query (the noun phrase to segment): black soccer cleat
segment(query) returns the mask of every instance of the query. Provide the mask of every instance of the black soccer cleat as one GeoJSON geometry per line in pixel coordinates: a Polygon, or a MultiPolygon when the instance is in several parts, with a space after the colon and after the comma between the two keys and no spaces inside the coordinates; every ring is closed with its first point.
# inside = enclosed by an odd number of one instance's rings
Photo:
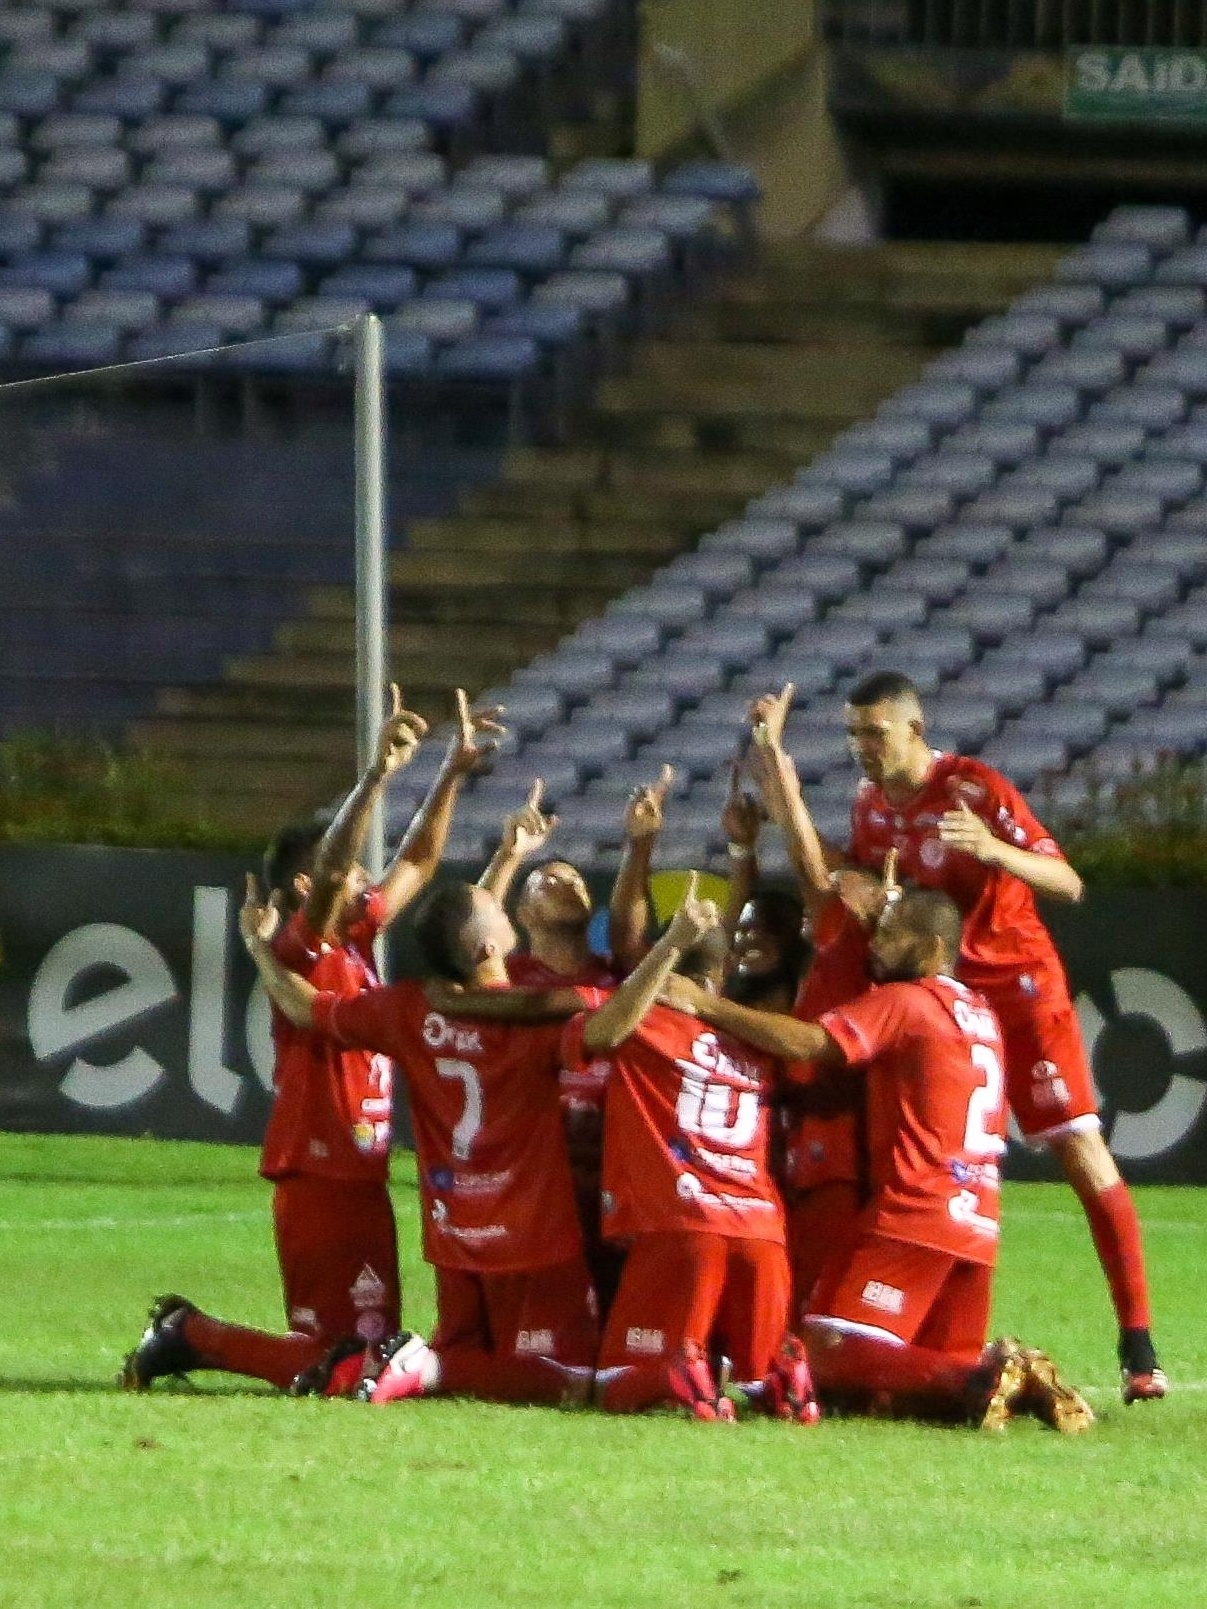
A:
{"type": "Polygon", "coordinates": [[[362,1376],[362,1366],[367,1346],[361,1337],[351,1335],[338,1339],[320,1360],[297,1374],[288,1387],[288,1395],[297,1398],[312,1396],[350,1395],[362,1376]],[[339,1366],[354,1358],[358,1360],[354,1374],[339,1366]]]}
{"type": "Polygon", "coordinates": [[[177,1294],[167,1294],[156,1299],[150,1310],[148,1324],[138,1344],[125,1358],[118,1382],[127,1391],[141,1392],[148,1390],[155,1379],[167,1376],[182,1377],[202,1364],[202,1357],[184,1336],[183,1326],[186,1319],[199,1311],[194,1304],[177,1294]]]}

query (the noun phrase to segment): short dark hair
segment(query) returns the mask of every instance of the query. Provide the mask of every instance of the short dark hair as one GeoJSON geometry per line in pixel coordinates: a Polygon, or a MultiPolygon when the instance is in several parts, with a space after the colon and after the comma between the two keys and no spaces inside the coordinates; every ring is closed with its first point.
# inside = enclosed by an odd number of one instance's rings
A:
{"type": "Polygon", "coordinates": [[[782,952],[782,971],[798,978],[809,955],[811,946],[804,933],[805,911],[803,901],[797,893],[781,888],[769,888],[754,892],[746,903],[754,904],[759,918],[774,936],[782,952]]]}
{"type": "Polygon", "coordinates": [[[262,862],[263,875],[269,891],[279,893],[288,904],[297,903],[292,884],[299,873],[310,873],[316,852],[326,830],[318,821],[289,824],[280,830],[265,850],[262,862]]]}
{"type": "Polygon", "coordinates": [[[916,934],[939,937],[943,943],[949,958],[954,963],[959,957],[962,935],[963,921],[959,908],[949,895],[940,890],[908,885],[902,889],[898,909],[901,917],[916,934]]]}
{"type": "Polygon", "coordinates": [[[462,983],[470,976],[472,966],[463,941],[463,929],[472,912],[474,885],[464,882],[448,882],[433,888],[424,895],[415,911],[412,931],[426,968],[430,974],[462,983]]]}
{"type": "Polygon", "coordinates": [[[856,707],[869,707],[885,701],[911,697],[921,704],[921,697],[917,685],[904,673],[888,670],[872,673],[861,679],[847,694],[846,703],[856,707]]]}

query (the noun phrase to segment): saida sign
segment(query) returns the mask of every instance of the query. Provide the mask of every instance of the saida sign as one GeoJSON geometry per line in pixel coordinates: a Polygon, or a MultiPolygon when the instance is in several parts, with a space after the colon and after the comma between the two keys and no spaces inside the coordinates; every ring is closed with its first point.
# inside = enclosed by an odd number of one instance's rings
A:
{"type": "Polygon", "coordinates": [[[1127,48],[1074,47],[1066,52],[1063,114],[1067,120],[1130,123],[1167,122],[1180,123],[1207,122],[1207,51],[1163,47],[1127,48]]]}

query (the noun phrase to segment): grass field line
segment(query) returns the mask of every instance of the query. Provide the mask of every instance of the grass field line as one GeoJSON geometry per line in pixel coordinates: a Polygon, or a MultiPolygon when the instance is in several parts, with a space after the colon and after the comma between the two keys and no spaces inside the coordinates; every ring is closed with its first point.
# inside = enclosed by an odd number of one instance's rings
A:
{"type": "Polygon", "coordinates": [[[79,1218],[0,1220],[0,1233],[43,1232],[89,1230],[99,1231],[122,1230],[157,1230],[189,1227],[202,1223],[231,1223],[261,1220],[267,1216],[264,1209],[252,1211],[196,1212],[150,1217],[125,1217],[114,1215],[79,1218]]]}
{"type": "MultiPolygon", "coordinates": [[[[1074,1224],[1079,1222],[1085,1217],[1078,1205],[1066,1210],[1046,1211],[1015,1207],[1008,1203],[1003,1206],[1003,1220],[1010,1221],[1046,1222],[1074,1224]]],[[[1189,1221],[1150,1216],[1141,1212],[1141,1223],[1144,1231],[1179,1232],[1203,1235],[1206,1227],[1201,1223],[1193,1223],[1189,1221]]]]}

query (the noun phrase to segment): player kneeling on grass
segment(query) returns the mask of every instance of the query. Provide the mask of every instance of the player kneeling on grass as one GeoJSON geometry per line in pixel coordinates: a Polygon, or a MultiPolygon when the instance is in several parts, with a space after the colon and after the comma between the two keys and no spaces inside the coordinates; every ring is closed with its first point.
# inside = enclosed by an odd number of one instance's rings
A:
{"type": "Polygon", "coordinates": [[[1084,1399],[1060,1381],[1049,1359],[1007,1340],[985,1345],[999,1235],[999,1168],[1005,1130],[1000,1026],[985,1000],[953,979],[962,926],[954,901],[935,891],[906,888],[880,919],[871,943],[872,972],[881,985],[811,1022],[751,1011],[676,977],[668,987],[668,998],[716,1027],[774,1055],[833,1067],[866,1068],[873,1195],[849,1255],[822,1279],[804,1322],[809,1361],[821,1401],[850,1410],[965,1421],[996,1429],[1017,1413],[1031,1413],[1065,1433],[1087,1429],[1094,1418],[1084,1399]]]}
{"type": "MultiPolygon", "coordinates": [[[[379,1402],[440,1391],[514,1402],[556,1403],[588,1394],[598,1343],[594,1297],[585,1263],[559,1109],[558,1076],[563,1064],[561,1026],[519,1026],[481,1021],[452,1010],[436,1010],[422,982],[406,980],[348,1001],[322,994],[280,965],[267,941],[272,916],[250,898],[240,918],[245,942],[275,1003],[295,1025],[396,1058],[407,1085],[416,1144],[425,1255],[436,1271],[437,1324],[430,1348],[411,1336],[397,1337],[387,1348],[339,1347],[298,1386],[338,1394],[382,1373],[371,1398],[379,1402]]],[[[414,934],[432,975],[491,994],[507,989],[506,961],[516,934],[499,901],[484,888],[457,883],[434,890],[416,916],[414,934]]],[[[621,989],[601,1005],[598,990],[571,990],[575,1009],[599,1005],[582,1030],[591,1051],[625,1037],[653,1002],[680,953],[717,923],[715,907],[696,899],[691,889],[663,939],[621,989]]]]}

